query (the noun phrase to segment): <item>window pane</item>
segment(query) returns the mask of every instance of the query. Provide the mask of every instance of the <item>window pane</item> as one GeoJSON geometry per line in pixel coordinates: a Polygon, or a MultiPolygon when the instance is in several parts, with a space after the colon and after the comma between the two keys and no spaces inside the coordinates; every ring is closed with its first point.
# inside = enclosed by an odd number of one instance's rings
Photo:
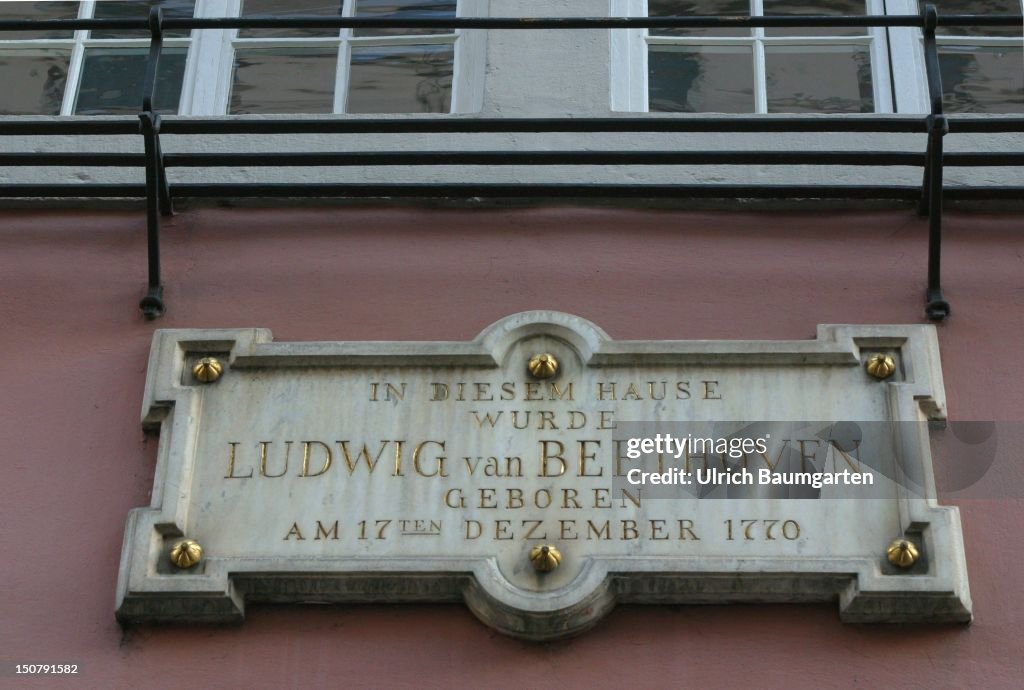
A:
{"type": "MultiPolygon", "coordinates": [[[[88,48],[85,52],[80,86],[74,114],[84,115],[138,113],[141,109],[143,84],[149,48],[88,48]]],[[[158,70],[155,107],[160,113],[177,113],[187,52],[187,48],[165,48],[162,53],[158,70]]]]}
{"type": "Polygon", "coordinates": [[[1018,47],[939,46],[939,55],[944,94],[944,110],[949,112],[1024,113],[1024,51],[1018,47]]]}
{"type": "MultiPolygon", "coordinates": [[[[194,12],[195,0],[149,0],[142,2],[135,0],[103,0],[95,4],[94,18],[111,19],[132,19],[147,18],[152,7],[157,5],[161,7],[165,19],[174,18],[191,18],[194,12]]],[[[149,37],[151,33],[147,30],[140,31],[108,30],[95,30],[91,32],[91,38],[128,38],[149,37]]],[[[191,32],[187,30],[164,31],[165,37],[187,37],[191,32]]]]}
{"type": "Polygon", "coordinates": [[[454,53],[452,45],[413,45],[388,47],[353,47],[347,104],[347,113],[408,113],[419,112],[446,113],[450,111],[454,53]]]}
{"type": "MultiPolygon", "coordinates": [[[[77,18],[79,2],[0,2],[0,19],[4,20],[19,19],[35,19],[40,20],[77,18]]],[[[6,31],[0,33],[0,39],[6,40],[25,39],[73,38],[73,31],[6,31]]]]}
{"type": "MultiPolygon", "coordinates": [[[[447,18],[454,17],[456,13],[456,2],[440,2],[436,0],[356,0],[356,17],[419,19],[424,18],[447,18]]],[[[364,29],[355,31],[354,36],[405,35],[452,33],[451,29],[397,29],[364,29]]]]}
{"type": "MultiPolygon", "coordinates": [[[[748,16],[751,12],[750,3],[746,0],[648,0],[648,13],[650,17],[706,15],[731,15],[748,16]]],[[[665,30],[655,29],[650,30],[650,35],[682,35],[689,36],[704,35],[727,36],[751,36],[751,29],[740,29],[669,29],[665,30]]]]}
{"type": "MultiPolygon", "coordinates": [[[[342,15],[343,0],[243,0],[241,16],[245,17],[257,15],[266,15],[280,17],[312,15],[327,17],[337,17],[342,15]]],[[[239,29],[238,38],[267,37],[338,37],[341,29],[310,29],[239,29]]]]}
{"type": "Polygon", "coordinates": [[[861,46],[766,46],[765,53],[768,112],[794,112],[863,113],[874,112],[874,105],[869,50],[861,46]]]}
{"type": "Polygon", "coordinates": [[[71,51],[48,51],[22,50],[0,55],[0,83],[4,84],[0,92],[0,115],[29,114],[60,115],[71,51]]]}
{"type": "MultiPolygon", "coordinates": [[[[825,2],[795,2],[788,0],[764,0],[764,15],[863,15],[868,13],[864,0],[829,0],[825,2]]],[[[766,36],[841,35],[866,35],[870,30],[866,28],[766,28],[766,36]]]]}
{"type": "Polygon", "coordinates": [[[333,113],[337,50],[332,48],[279,48],[275,49],[236,49],[232,89],[229,108],[229,113],[333,113]]]}
{"type": "Polygon", "coordinates": [[[744,46],[651,46],[649,58],[649,110],[653,112],[704,112],[747,113],[755,111],[752,48],[744,46]]]}
{"type": "MultiPolygon", "coordinates": [[[[997,14],[1020,14],[1022,10],[1020,0],[927,0],[927,2],[919,2],[919,8],[929,3],[935,5],[940,16],[944,14],[976,14],[980,15],[997,14]]],[[[1014,27],[938,27],[936,33],[940,35],[978,35],[1001,36],[1021,36],[1023,28],[1019,25],[1014,27]]]]}

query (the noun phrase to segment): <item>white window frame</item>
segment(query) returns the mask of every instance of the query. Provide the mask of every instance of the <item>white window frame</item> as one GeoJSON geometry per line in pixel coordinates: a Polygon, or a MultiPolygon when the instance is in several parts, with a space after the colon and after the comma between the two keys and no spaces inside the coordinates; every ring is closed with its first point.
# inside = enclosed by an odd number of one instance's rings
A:
{"type": "MultiPolygon", "coordinates": [[[[929,113],[930,109],[923,44],[923,32],[915,27],[893,27],[890,32],[893,85],[896,96],[897,113],[929,113]]],[[[937,45],[1021,46],[1021,37],[1005,36],[961,36],[936,34],[937,45]]],[[[887,14],[920,14],[918,0],[885,0],[887,14]]],[[[1019,11],[1024,12],[1024,0],[1018,0],[1019,11]]]]}
{"type": "MultiPolygon", "coordinates": [[[[650,45],[749,45],[753,47],[753,60],[755,103],[755,114],[767,113],[765,58],[764,46],[779,45],[869,45],[872,68],[872,85],[876,113],[893,113],[893,85],[890,75],[889,45],[885,29],[876,27],[866,30],[870,37],[841,36],[831,37],[807,36],[788,37],[765,36],[764,28],[755,28],[752,36],[735,37],[681,36],[651,36],[646,29],[611,30],[611,109],[615,111],[648,112],[648,53],[650,45]]],[[[610,0],[611,16],[633,16],[646,17],[648,12],[648,0],[610,0]]],[[[870,14],[885,14],[884,0],[867,0],[870,14]]],[[[754,0],[754,11],[759,14],[763,12],[763,0],[754,0]]]]}
{"type": "MultiPolygon", "coordinates": [[[[56,51],[71,51],[60,113],[61,117],[74,115],[78,99],[83,66],[86,50],[90,48],[139,48],[148,50],[150,42],[149,37],[89,39],[89,30],[76,30],[70,38],[24,39],[4,40],[0,33],[0,48],[7,48],[13,51],[36,52],[40,54],[47,54],[56,51]]],[[[192,41],[189,37],[165,37],[163,44],[165,48],[190,48],[192,41]]],[[[92,18],[97,0],[84,0],[79,3],[78,19],[92,18]]],[[[191,59],[193,51],[189,50],[186,60],[186,74],[189,69],[188,63],[191,59]]],[[[141,96],[138,105],[141,110],[141,96]]]]}
{"type": "MultiPolygon", "coordinates": [[[[320,47],[324,46],[343,47],[339,51],[334,112],[342,112],[347,94],[348,63],[351,45],[403,45],[429,43],[454,45],[454,68],[450,113],[473,113],[482,110],[486,49],[485,30],[457,30],[453,34],[404,36],[352,37],[350,29],[344,29],[337,38],[291,40],[287,39],[241,39],[248,45],[320,47]]],[[[178,111],[179,115],[206,116],[228,115],[237,30],[194,29],[189,37],[164,37],[163,48],[188,48],[178,111]]],[[[0,40],[0,49],[5,45],[14,50],[48,53],[55,51],[71,51],[60,115],[73,116],[79,93],[85,50],[98,47],[149,48],[149,37],[118,39],[91,39],[87,30],[77,30],[70,38],[0,40]]],[[[196,0],[195,17],[213,18],[238,16],[242,0],[196,0]]],[[[488,15],[488,0],[458,0],[457,17],[481,17],[488,15]]],[[[81,0],[78,18],[91,18],[98,0],[81,0]]],[[[352,1],[346,1],[346,14],[351,13],[352,1]]]]}
{"type": "MultiPolygon", "coordinates": [[[[237,29],[217,30],[206,29],[193,31],[193,46],[187,66],[179,113],[183,115],[227,115],[232,87],[234,53],[237,46],[286,47],[339,47],[333,113],[343,113],[347,90],[348,67],[351,45],[367,45],[454,44],[455,50],[450,113],[477,113],[482,109],[485,50],[484,32],[457,29],[454,33],[406,36],[352,37],[350,28],[341,30],[338,37],[308,38],[237,38],[237,29]]],[[[238,16],[242,5],[241,0],[197,0],[196,17],[238,16]]],[[[457,16],[487,16],[487,0],[458,0],[457,16]]],[[[354,3],[345,2],[345,16],[350,15],[354,3]]]]}

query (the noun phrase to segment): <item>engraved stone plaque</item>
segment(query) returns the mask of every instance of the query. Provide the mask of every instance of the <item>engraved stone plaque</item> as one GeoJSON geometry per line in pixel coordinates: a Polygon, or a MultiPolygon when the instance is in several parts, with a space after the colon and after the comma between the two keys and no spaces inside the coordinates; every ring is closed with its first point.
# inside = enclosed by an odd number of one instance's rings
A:
{"type": "Polygon", "coordinates": [[[837,601],[843,621],[970,621],[971,609],[958,510],[936,504],[927,426],[946,417],[936,331],[926,325],[820,326],[815,341],[616,341],[584,318],[539,310],[502,318],[471,342],[275,342],[266,329],[162,330],[154,335],[143,405],[143,425],[161,435],[151,504],[128,515],[115,608],[122,622],[226,621],[242,619],[247,602],[328,603],[462,601],[487,625],[522,638],[546,639],[580,632],[617,604],[837,601]],[[200,544],[202,555],[194,565],[172,559],[171,552],[186,537],[200,544]],[[194,365],[211,356],[220,364],[213,376],[193,374],[194,365]],[[909,559],[886,555],[893,540],[903,540],[909,559]],[[542,353],[558,366],[531,368],[527,363],[542,353]],[[880,355],[892,365],[881,373],[865,365],[880,355]],[[540,547],[560,556],[538,570],[540,547]]]}

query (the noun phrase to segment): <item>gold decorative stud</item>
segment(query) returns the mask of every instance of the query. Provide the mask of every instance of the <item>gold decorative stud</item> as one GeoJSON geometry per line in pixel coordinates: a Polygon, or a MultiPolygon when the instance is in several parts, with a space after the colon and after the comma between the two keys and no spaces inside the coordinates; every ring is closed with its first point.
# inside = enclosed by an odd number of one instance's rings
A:
{"type": "Polygon", "coordinates": [[[535,569],[539,572],[549,572],[554,570],[559,567],[562,557],[559,550],[554,545],[539,545],[532,548],[530,552],[529,557],[535,569]]]}
{"type": "Polygon", "coordinates": [[[205,357],[197,362],[192,369],[192,373],[196,380],[202,383],[209,383],[216,382],[221,376],[223,372],[223,367],[221,363],[217,358],[211,357],[205,357]]]}
{"type": "Polygon", "coordinates": [[[554,377],[557,373],[559,369],[559,363],[553,354],[547,353],[542,353],[533,356],[528,363],[528,369],[531,375],[539,379],[546,379],[554,377]]]}
{"type": "Polygon", "coordinates": [[[170,561],[177,567],[183,569],[187,569],[192,567],[199,563],[202,558],[203,550],[200,544],[196,541],[192,539],[184,539],[175,543],[171,549],[170,554],[170,561]]]}
{"type": "Polygon", "coordinates": [[[915,564],[919,558],[919,552],[915,544],[911,541],[903,538],[900,538],[893,541],[888,547],[886,551],[886,555],[889,562],[894,565],[901,568],[909,568],[915,564]]]}
{"type": "Polygon", "coordinates": [[[896,367],[893,357],[887,354],[878,353],[871,356],[866,362],[865,367],[868,374],[877,379],[882,380],[889,378],[895,373],[896,367]]]}

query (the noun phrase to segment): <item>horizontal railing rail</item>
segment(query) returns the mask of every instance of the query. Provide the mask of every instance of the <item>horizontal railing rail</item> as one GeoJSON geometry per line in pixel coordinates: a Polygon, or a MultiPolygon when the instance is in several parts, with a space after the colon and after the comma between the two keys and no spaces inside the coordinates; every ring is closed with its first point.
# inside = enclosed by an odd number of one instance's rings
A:
{"type": "Polygon", "coordinates": [[[1023,199],[1024,186],[943,186],[944,167],[1023,166],[1024,152],[943,152],[943,138],[948,134],[1024,133],[1024,116],[945,116],[936,37],[937,27],[1021,27],[1022,15],[941,15],[929,4],[917,15],[824,16],[818,15],[530,18],[484,17],[433,18],[283,17],[164,18],[158,7],[145,19],[0,20],[0,47],[13,45],[2,36],[9,31],[92,30],[149,31],[150,46],[138,118],[83,119],[0,118],[0,136],[143,136],[144,153],[56,152],[0,152],[0,166],[145,168],[145,184],[82,183],[0,184],[0,198],[146,198],[149,288],[140,305],[147,318],[160,316],[165,308],[160,271],[160,216],[172,213],[172,198],[248,197],[415,198],[483,197],[636,198],[876,199],[916,201],[929,226],[926,314],[937,321],[951,313],[940,286],[942,200],[1023,199]],[[590,30],[772,27],[789,28],[909,27],[922,29],[930,112],[924,115],[699,116],[658,114],[619,117],[493,118],[457,115],[392,117],[270,118],[235,116],[227,118],[163,118],[152,108],[165,30],[281,29],[310,28],[480,30],[590,30]],[[833,150],[567,150],[557,151],[439,150],[323,151],[163,153],[160,135],[366,134],[595,133],[878,133],[927,135],[927,146],[923,151],[833,150]],[[166,168],[444,166],[699,166],[703,165],[898,166],[923,168],[922,185],[841,184],[783,185],[777,184],[549,183],[278,183],[256,182],[199,184],[168,181],[166,168]]]}

